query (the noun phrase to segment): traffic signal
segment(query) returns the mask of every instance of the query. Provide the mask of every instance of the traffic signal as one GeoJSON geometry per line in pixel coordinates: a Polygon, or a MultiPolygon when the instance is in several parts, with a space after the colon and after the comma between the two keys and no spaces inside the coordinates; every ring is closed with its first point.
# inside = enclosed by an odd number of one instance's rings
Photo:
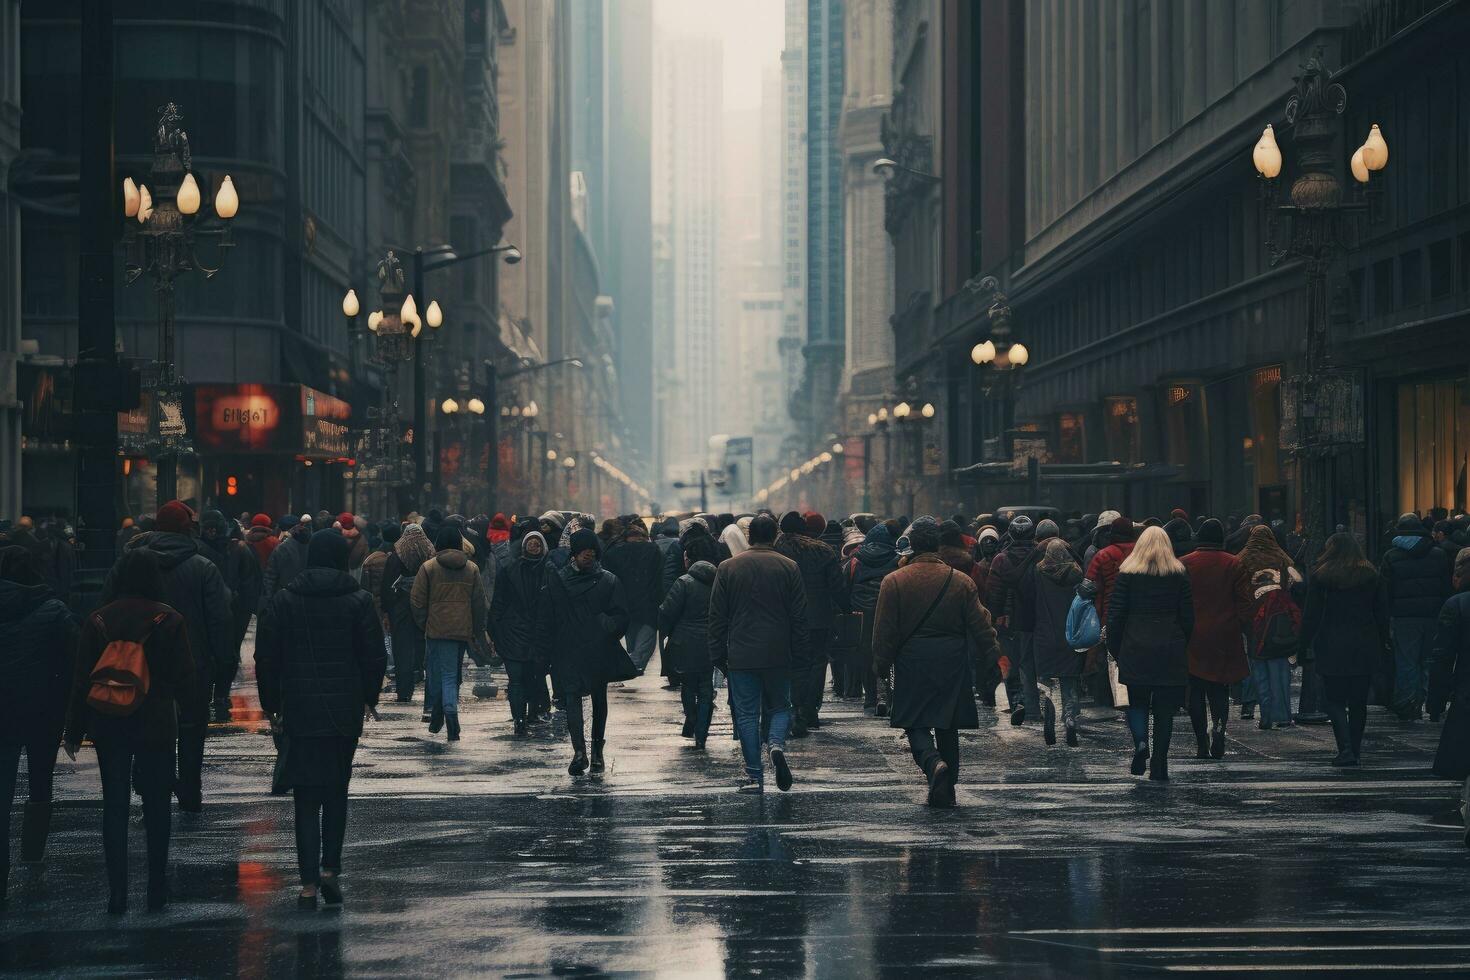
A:
{"type": "Polygon", "coordinates": [[[227,477],[225,491],[227,496],[235,496],[238,492],[238,482],[236,477],[232,475],[227,477]]]}

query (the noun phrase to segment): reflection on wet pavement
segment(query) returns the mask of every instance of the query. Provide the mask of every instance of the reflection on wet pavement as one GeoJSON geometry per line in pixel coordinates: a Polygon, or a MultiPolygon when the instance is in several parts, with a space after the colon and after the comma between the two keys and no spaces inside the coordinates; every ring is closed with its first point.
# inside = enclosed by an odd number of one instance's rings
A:
{"type": "MultiPolygon", "coordinates": [[[[677,699],[651,675],[612,694],[608,774],[599,781],[568,778],[562,733],[513,738],[504,700],[466,701],[464,741],[450,746],[419,723],[421,705],[386,702],[358,751],[344,863],[345,910],[297,913],[291,800],[267,795],[273,749],[245,670],[229,723],[211,726],[203,817],[175,816],[171,909],[106,918],[95,756],[58,766],[58,808],[46,866],[15,866],[0,929],[0,971],[52,975],[702,975],[850,977],[996,972],[1029,977],[1132,974],[1157,970],[1289,972],[1364,969],[1470,973],[1470,927],[1464,884],[1470,858],[1448,813],[1454,790],[1425,771],[1436,731],[1372,716],[1362,771],[1330,770],[1330,731],[1306,727],[1268,733],[1238,724],[1224,763],[1198,762],[1176,749],[1173,783],[1162,789],[1127,776],[1126,732],[1110,711],[1090,711],[1081,749],[1047,748],[1035,727],[1013,728],[983,711],[983,730],[966,736],[959,809],[932,812],[900,735],[841,701],[828,708],[829,726],[792,746],[796,791],[754,799],[734,794],[740,766],[723,705],[704,755],[680,738],[677,699]]],[[[134,821],[134,905],[141,907],[142,834],[134,821]]]]}

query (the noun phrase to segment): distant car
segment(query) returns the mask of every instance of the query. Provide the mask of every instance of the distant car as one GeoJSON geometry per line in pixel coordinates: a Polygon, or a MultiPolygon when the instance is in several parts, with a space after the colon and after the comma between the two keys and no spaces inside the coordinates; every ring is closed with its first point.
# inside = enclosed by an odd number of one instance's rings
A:
{"type": "Polygon", "coordinates": [[[1061,525],[1061,511],[1054,507],[1042,505],[1013,505],[998,507],[994,513],[995,517],[1004,519],[1008,523],[1021,515],[1031,519],[1033,523],[1038,523],[1042,520],[1050,519],[1061,525]]]}

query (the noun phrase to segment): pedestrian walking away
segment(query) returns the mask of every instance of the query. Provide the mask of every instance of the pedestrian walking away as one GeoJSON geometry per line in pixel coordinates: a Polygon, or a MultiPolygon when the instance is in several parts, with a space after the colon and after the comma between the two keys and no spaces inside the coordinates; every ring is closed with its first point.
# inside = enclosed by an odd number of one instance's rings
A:
{"type": "MultiPolygon", "coordinates": [[[[1224,527],[1218,520],[1204,520],[1192,541],[1192,549],[1180,558],[1189,576],[1195,621],[1189,644],[1188,707],[1199,759],[1222,759],[1225,753],[1231,686],[1247,678],[1250,668],[1243,637],[1251,607],[1251,591],[1239,559],[1224,549],[1224,527]]],[[[1171,536],[1178,552],[1178,540],[1171,536]]]]}
{"type": "Polygon", "coordinates": [[[675,581],[660,607],[658,627],[665,640],[662,656],[668,658],[679,676],[684,718],[682,736],[693,739],[695,750],[704,751],[713,710],[712,666],[708,638],[708,622],[710,598],[717,571],[715,564],[716,550],[713,541],[703,537],[691,541],[685,553],[688,572],[675,581]]]}
{"type": "Polygon", "coordinates": [[[1451,592],[1451,561],[1442,548],[1436,548],[1432,537],[1415,514],[1404,514],[1396,521],[1389,549],[1385,552],[1379,567],[1387,589],[1395,654],[1392,707],[1402,721],[1416,721],[1421,718],[1427,695],[1428,665],[1440,609],[1451,592]]]}
{"type": "MultiPolygon", "coordinates": [[[[390,622],[394,661],[396,700],[401,703],[411,702],[418,678],[422,677],[425,661],[423,632],[414,613],[411,597],[417,573],[424,563],[435,555],[435,550],[421,526],[416,523],[409,523],[403,527],[401,534],[385,561],[380,587],[380,604],[390,622]]],[[[426,693],[422,721],[430,722],[429,700],[426,693]]]]}
{"type": "Polygon", "coordinates": [[[904,730],[914,759],[928,780],[928,804],[941,807],[954,805],[960,767],[958,731],[979,727],[972,677],[987,675],[999,652],[989,613],[982,607],[974,581],[951,568],[938,555],[940,537],[937,524],[913,527],[907,536],[914,555],[908,564],[883,580],[878,600],[873,640],[874,670],[882,674],[892,667],[894,679],[890,726],[904,730]]]}
{"type": "Polygon", "coordinates": [[[1078,746],[1082,675],[1087,653],[1075,650],[1067,640],[1067,620],[1078,585],[1082,583],[1082,572],[1065,540],[1055,537],[1047,541],[1041,558],[1024,575],[1021,584],[1022,599],[1032,610],[1032,649],[1037,681],[1041,688],[1043,732],[1044,741],[1049,745],[1056,743],[1055,720],[1061,715],[1067,746],[1078,746]]]}
{"type": "Polygon", "coordinates": [[[826,528],[825,518],[815,512],[803,516],[792,510],[780,522],[775,550],[795,562],[801,573],[806,599],[808,637],[800,658],[793,662],[792,675],[793,720],[790,735],[795,738],[805,737],[809,728],[821,728],[820,711],[826,680],[828,647],[835,618],[850,611],[846,584],[836,552],[818,537],[826,528]]]}
{"type": "Polygon", "coordinates": [[[461,733],[458,705],[461,665],[470,644],[481,644],[486,628],[488,605],[483,581],[479,569],[461,549],[463,541],[459,528],[451,524],[442,528],[435,543],[437,553],[419,566],[411,590],[410,603],[416,623],[424,635],[426,646],[426,683],[425,704],[430,714],[430,732],[436,734],[444,727],[449,741],[458,741],[461,733]]]}

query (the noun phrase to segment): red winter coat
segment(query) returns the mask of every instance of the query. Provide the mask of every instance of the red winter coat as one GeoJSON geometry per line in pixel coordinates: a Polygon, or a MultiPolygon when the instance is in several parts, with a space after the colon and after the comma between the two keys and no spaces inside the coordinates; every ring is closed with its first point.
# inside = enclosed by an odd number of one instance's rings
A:
{"type": "Polygon", "coordinates": [[[271,554],[279,543],[279,538],[273,534],[268,527],[253,526],[245,532],[245,541],[254,553],[263,572],[266,568],[271,554]]]}
{"type": "Polygon", "coordinates": [[[1095,601],[1097,606],[1100,623],[1105,625],[1107,620],[1107,605],[1119,573],[1119,568],[1123,561],[1133,550],[1135,543],[1131,541],[1114,543],[1096,553],[1087,570],[1085,577],[1099,585],[1095,601]]]}
{"type": "Polygon", "coordinates": [[[1202,546],[1180,559],[1189,573],[1196,622],[1188,644],[1189,674],[1214,683],[1231,684],[1242,680],[1250,673],[1241,633],[1249,619],[1252,594],[1238,558],[1218,547],[1202,546]]]}

